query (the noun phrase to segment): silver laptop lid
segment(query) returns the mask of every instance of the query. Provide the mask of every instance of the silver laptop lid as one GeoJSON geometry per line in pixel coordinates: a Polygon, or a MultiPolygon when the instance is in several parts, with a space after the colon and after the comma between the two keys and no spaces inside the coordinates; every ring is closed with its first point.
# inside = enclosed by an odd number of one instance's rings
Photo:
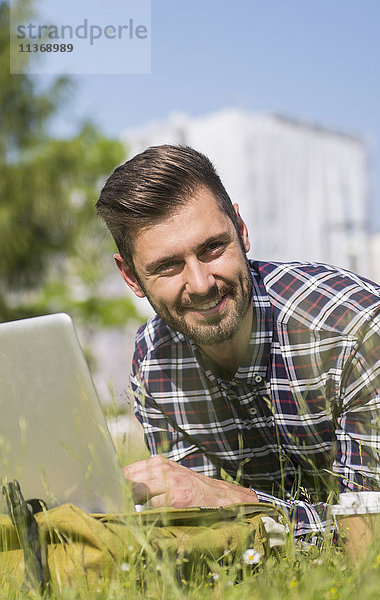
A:
{"type": "MultiPolygon", "coordinates": [[[[70,317],[62,313],[0,324],[0,477],[2,482],[15,479],[19,482],[25,499],[37,498],[46,500],[48,507],[70,502],[89,512],[122,512],[132,507],[128,500],[128,492],[121,468],[117,463],[115,451],[93,383],[70,317]]],[[[6,513],[4,500],[1,510],[6,513]]]]}

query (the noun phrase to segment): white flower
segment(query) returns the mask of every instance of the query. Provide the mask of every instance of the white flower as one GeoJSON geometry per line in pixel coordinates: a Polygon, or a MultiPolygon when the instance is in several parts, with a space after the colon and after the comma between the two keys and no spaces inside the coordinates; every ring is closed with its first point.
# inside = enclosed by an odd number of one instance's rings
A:
{"type": "Polygon", "coordinates": [[[120,569],[122,572],[126,572],[130,571],[130,564],[126,562],[124,562],[120,564],[120,569]]]}
{"type": "Polygon", "coordinates": [[[256,551],[252,548],[248,548],[244,553],[242,559],[243,557],[243,562],[246,564],[258,564],[260,561],[262,557],[261,553],[256,551]]]}

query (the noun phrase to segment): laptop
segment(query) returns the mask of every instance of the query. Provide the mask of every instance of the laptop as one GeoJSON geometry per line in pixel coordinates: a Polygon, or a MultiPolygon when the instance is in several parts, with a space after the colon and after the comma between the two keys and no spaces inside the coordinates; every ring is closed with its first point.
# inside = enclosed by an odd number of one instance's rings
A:
{"type": "MultiPolygon", "coordinates": [[[[128,487],[117,459],[116,454],[89,370],[75,332],[72,320],[67,314],[61,313],[0,324],[0,484],[17,479],[25,499],[43,499],[49,508],[65,503],[72,503],[90,513],[116,513],[134,510],[128,487]]],[[[5,498],[0,499],[1,512],[7,512],[5,498]]]]}

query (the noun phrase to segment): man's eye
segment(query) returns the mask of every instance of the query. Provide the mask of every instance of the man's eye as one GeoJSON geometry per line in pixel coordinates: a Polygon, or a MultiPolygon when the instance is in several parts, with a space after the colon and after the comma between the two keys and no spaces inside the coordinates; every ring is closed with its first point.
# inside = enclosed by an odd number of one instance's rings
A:
{"type": "Polygon", "coordinates": [[[156,274],[164,273],[173,269],[177,266],[178,263],[172,261],[170,262],[162,263],[161,265],[156,268],[156,274]]]}
{"type": "Polygon", "coordinates": [[[224,248],[225,244],[221,242],[213,242],[209,244],[208,244],[206,248],[205,249],[206,252],[212,252],[216,251],[221,250],[224,248]]]}

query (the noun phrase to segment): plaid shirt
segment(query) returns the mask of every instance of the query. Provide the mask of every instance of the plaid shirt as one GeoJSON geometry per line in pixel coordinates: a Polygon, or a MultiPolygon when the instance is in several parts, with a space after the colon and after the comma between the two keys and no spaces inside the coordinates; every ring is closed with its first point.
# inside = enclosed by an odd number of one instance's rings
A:
{"type": "Polygon", "coordinates": [[[221,469],[244,486],[255,490],[260,501],[274,503],[285,509],[294,521],[296,535],[322,531],[326,525],[326,503],[329,492],[338,486],[340,491],[378,489],[379,476],[380,424],[380,286],[344,270],[320,264],[304,263],[275,263],[250,261],[253,284],[254,319],[250,341],[244,360],[232,379],[209,361],[189,338],[171,329],[157,316],[151,318],[137,333],[130,384],[135,397],[136,415],[143,426],[147,443],[152,455],[159,453],[208,476],[221,478],[221,469]]]}

